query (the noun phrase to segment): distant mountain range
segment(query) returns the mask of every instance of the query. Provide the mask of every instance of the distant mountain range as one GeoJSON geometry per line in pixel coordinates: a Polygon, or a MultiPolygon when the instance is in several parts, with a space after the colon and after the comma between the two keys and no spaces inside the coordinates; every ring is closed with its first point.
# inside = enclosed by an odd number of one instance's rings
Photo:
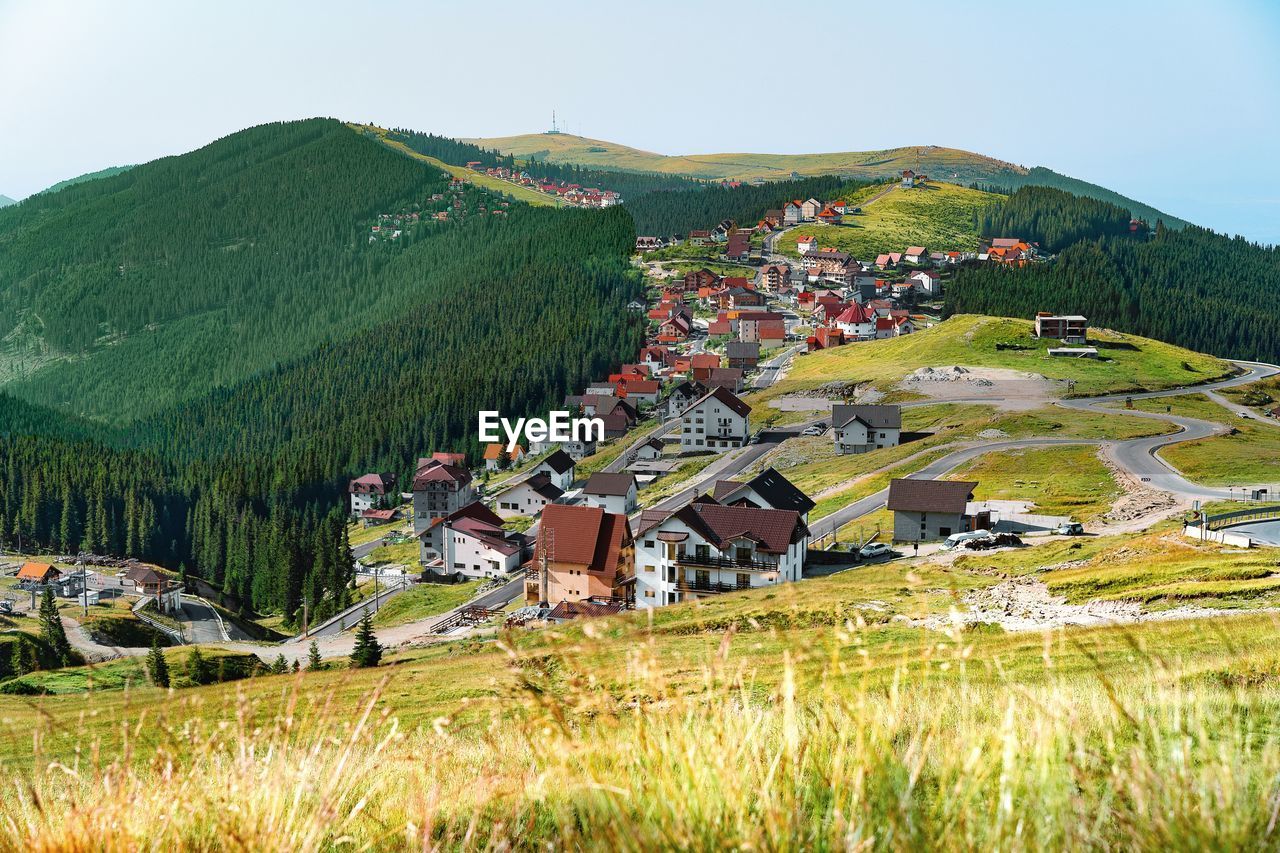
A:
{"type": "Polygon", "coordinates": [[[0,207],[4,207],[16,204],[15,200],[9,197],[4,195],[0,195],[0,207]]]}
{"type": "Polygon", "coordinates": [[[1050,186],[1119,205],[1151,223],[1162,219],[1168,227],[1182,227],[1186,221],[1100,186],[1039,167],[1030,168],[975,153],[932,145],[905,147],[873,151],[790,155],[739,153],[665,155],[633,148],[622,144],[561,133],[538,133],[500,137],[463,140],[519,158],[613,170],[680,175],[707,180],[783,180],[794,176],[837,175],[867,179],[875,179],[899,176],[907,169],[952,183],[971,184],[1010,191],[1026,185],[1050,186]]]}
{"type": "Polygon", "coordinates": [[[52,193],[70,186],[90,181],[114,176],[135,167],[132,165],[124,165],[102,169],[58,182],[42,191],[44,193],[52,193]]]}

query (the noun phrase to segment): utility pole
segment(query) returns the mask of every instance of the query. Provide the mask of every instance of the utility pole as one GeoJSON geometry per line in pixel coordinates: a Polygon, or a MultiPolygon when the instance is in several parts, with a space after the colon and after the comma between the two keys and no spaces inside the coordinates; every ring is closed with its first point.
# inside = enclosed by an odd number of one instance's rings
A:
{"type": "Polygon", "coordinates": [[[539,568],[539,607],[544,610],[549,609],[549,569],[548,550],[554,550],[554,531],[544,523],[540,529],[540,541],[541,542],[539,568]]]}

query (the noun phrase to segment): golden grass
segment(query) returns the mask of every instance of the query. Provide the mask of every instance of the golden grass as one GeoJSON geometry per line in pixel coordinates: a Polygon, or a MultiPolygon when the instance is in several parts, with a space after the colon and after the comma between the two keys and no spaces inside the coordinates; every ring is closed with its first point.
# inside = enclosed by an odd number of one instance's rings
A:
{"type": "MultiPolygon", "coordinates": [[[[838,249],[865,261],[871,261],[881,252],[902,252],[911,246],[923,246],[932,251],[977,251],[979,238],[976,216],[1005,196],[946,183],[931,183],[926,186],[909,189],[896,188],[863,209],[862,213],[846,215],[840,224],[807,223],[782,235],[775,243],[776,251],[798,257],[797,240],[802,235],[815,235],[821,247],[838,249]]],[[[851,198],[854,207],[874,193],[864,191],[851,198]]]]}
{"type": "Polygon", "coordinates": [[[752,650],[773,631],[721,631],[681,683],[669,681],[668,636],[643,635],[610,671],[593,666],[591,650],[610,642],[611,622],[588,623],[530,650],[511,643],[501,661],[501,683],[466,716],[443,713],[412,728],[395,714],[396,673],[359,673],[365,695],[352,704],[341,696],[351,689],[313,675],[268,678],[274,694],[254,699],[249,687],[217,688],[230,699],[217,714],[191,719],[171,710],[149,718],[116,750],[50,760],[41,751],[40,721],[25,766],[9,765],[21,781],[0,804],[0,849],[202,849],[309,850],[355,848],[648,850],[653,849],[1222,849],[1272,847],[1277,839],[1275,804],[1280,797],[1279,660],[1268,639],[1279,626],[1261,617],[1241,618],[1204,638],[1186,624],[1010,637],[982,631],[933,634],[891,650],[876,636],[888,630],[851,617],[761,657],[752,650]]]}

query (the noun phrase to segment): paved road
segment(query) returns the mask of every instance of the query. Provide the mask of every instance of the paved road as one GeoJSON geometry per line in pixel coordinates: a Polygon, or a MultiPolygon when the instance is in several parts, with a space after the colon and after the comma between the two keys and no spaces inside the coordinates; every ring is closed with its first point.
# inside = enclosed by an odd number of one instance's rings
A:
{"type": "Polygon", "coordinates": [[[768,388],[778,380],[783,372],[787,369],[799,348],[798,344],[790,347],[760,365],[759,372],[753,381],[752,388],[756,390],[768,388]]]}
{"type": "MultiPolygon", "coordinates": [[[[985,453],[1041,446],[1095,444],[1105,446],[1115,463],[1148,486],[1186,498],[1206,500],[1231,499],[1233,491],[1226,488],[1205,486],[1189,481],[1158,456],[1157,451],[1173,444],[1225,433],[1227,428],[1217,423],[1165,413],[1154,413],[1114,408],[1113,404],[1128,399],[1148,399],[1214,391],[1257,381],[1280,373],[1280,366],[1248,362],[1235,362],[1246,371],[1237,377],[1204,385],[1127,395],[1121,394],[1058,401],[1056,405],[1111,415],[1117,413],[1174,423],[1181,431],[1170,434],[1122,441],[1104,440],[1036,438],[989,442],[958,449],[907,477],[914,479],[932,479],[940,477],[962,464],[985,453]]],[[[809,525],[815,539],[828,534],[851,521],[875,511],[886,505],[888,490],[884,489],[850,504],[834,513],[809,525]]],[[[1236,486],[1233,494],[1238,497],[1242,487],[1236,486]]]]}
{"type": "MultiPolygon", "coordinates": [[[[1040,438],[1029,438],[985,443],[964,447],[946,455],[913,473],[906,475],[905,479],[937,479],[970,460],[987,453],[1035,447],[1103,443],[1099,440],[1040,438]]],[[[817,539],[832,533],[849,522],[878,510],[887,504],[888,487],[873,494],[858,500],[823,518],[809,524],[813,539],[817,539]]]]}
{"type": "Polygon", "coordinates": [[[198,599],[184,595],[181,602],[182,612],[178,619],[182,624],[183,633],[187,642],[200,644],[221,642],[233,639],[251,639],[237,628],[233,631],[234,626],[219,619],[218,615],[212,606],[198,599]]]}
{"type": "Polygon", "coordinates": [[[385,543],[385,537],[380,538],[364,544],[352,547],[352,552],[355,559],[361,559],[369,554],[378,547],[385,543]]]}
{"type": "MultiPolygon", "coordinates": [[[[355,625],[363,615],[364,611],[384,602],[389,598],[409,588],[412,584],[406,580],[392,580],[374,596],[369,597],[355,604],[321,624],[309,630],[307,639],[337,635],[347,627],[355,625]]],[[[291,638],[289,642],[299,642],[303,639],[299,635],[291,638]]]]}

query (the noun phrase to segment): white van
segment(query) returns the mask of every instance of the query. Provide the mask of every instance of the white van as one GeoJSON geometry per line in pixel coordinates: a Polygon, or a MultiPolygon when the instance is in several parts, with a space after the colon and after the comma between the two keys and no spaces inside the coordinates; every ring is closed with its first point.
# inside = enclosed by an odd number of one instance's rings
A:
{"type": "Polygon", "coordinates": [[[993,534],[987,530],[976,530],[976,531],[953,534],[946,539],[942,546],[942,550],[951,550],[966,542],[981,539],[989,539],[993,534]]]}

